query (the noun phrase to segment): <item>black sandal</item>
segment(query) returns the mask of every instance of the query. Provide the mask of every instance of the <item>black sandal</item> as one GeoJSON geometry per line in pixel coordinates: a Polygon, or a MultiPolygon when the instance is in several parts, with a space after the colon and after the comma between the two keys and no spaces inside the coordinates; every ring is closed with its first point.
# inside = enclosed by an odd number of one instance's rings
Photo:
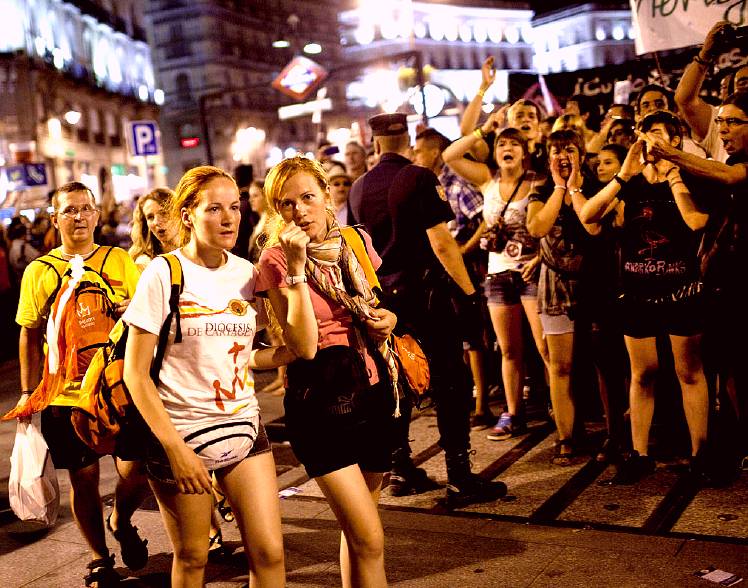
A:
{"type": "Polygon", "coordinates": [[[116,531],[112,528],[111,521],[111,512],[106,521],[107,528],[120,545],[120,551],[123,562],[129,569],[134,571],[142,568],[148,563],[148,539],[143,539],[139,536],[137,527],[132,525],[130,521],[125,524],[121,524],[116,531]]]}
{"type": "Polygon", "coordinates": [[[564,439],[556,442],[554,455],[551,459],[552,464],[564,467],[572,465],[572,459],[575,455],[574,454],[573,444],[571,439],[564,439]]]}
{"type": "Polygon", "coordinates": [[[210,559],[227,557],[230,553],[227,547],[223,544],[222,531],[219,529],[216,533],[209,538],[209,545],[208,556],[210,559]]]}
{"type": "Polygon", "coordinates": [[[107,557],[94,560],[87,565],[89,572],[84,578],[86,588],[87,587],[95,586],[95,588],[107,588],[118,585],[123,578],[114,570],[114,555],[112,553],[107,557]]]}

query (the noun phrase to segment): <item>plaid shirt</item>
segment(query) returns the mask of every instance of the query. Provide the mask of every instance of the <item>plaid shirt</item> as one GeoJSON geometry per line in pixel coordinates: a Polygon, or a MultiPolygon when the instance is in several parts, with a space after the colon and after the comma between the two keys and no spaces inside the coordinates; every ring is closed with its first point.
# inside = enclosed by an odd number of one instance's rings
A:
{"type": "Polygon", "coordinates": [[[447,200],[455,215],[455,219],[448,223],[448,228],[453,236],[458,237],[465,229],[476,228],[474,219],[480,220],[480,215],[483,209],[483,195],[469,182],[454,172],[445,164],[439,176],[439,181],[444,189],[447,200]]]}

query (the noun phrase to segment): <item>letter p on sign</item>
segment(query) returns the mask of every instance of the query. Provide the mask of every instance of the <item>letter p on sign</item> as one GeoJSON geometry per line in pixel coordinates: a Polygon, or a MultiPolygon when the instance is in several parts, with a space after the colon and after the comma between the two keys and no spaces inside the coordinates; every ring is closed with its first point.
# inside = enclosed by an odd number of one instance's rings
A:
{"type": "Polygon", "coordinates": [[[128,134],[131,154],[134,156],[141,156],[156,155],[160,153],[158,138],[158,124],[154,121],[133,121],[129,123],[130,131],[128,134]]]}

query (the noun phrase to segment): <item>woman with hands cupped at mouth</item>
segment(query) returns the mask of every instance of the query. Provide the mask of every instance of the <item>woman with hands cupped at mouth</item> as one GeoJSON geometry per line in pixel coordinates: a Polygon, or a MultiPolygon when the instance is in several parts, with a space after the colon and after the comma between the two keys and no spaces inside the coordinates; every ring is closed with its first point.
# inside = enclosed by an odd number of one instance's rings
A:
{"type": "MultiPolygon", "coordinates": [[[[326,174],[318,162],[302,157],[294,157],[279,163],[267,175],[265,185],[268,207],[272,214],[268,222],[268,239],[258,265],[260,277],[256,291],[267,296],[275,319],[284,328],[293,321],[288,300],[294,290],[308,284],[319,332],[314,352],[289,364],[284,402],[287,432],[294,452],[310,476],[316,480],[342,528],[340,559],[343,586],[386,587],[384,564],[384,534],[376,507],[384,474],[391,467],[391,441],[396,399],[392,383],[393,358],[383,351],[382,345],[396,324],[395,314],[376,306],[376,299],[357,257],[341,232],[332,210],[326,174]],[[277,243],[286,233],[306,242],[306,257],[298,256],[277,243]]],[[[351,237],[363,241],[373,267],[382,264],[368,235],[362,232],[351,237]]]]}
{"type": "MultiPolygon", "coordinates": [[[[275,587],[285,586],[284,556],[275,466],[255,395],[252,369],[269,369],[301,357],[314,356],[318,333],[305,283],[289,290],[285,301],[288,319],[284,325],[285,346],[252,350],[253,335],[267,323],[263,305],[254,298],[259,273],[251,263],[230,253],[236,241],[240,217],[239,190],[231,176],[219,168],[204,166],[187,171],[176,187],[172,214],[179,223],[181,247],[173,252],[182,266],[183,286],[179,301],[179,321],[173,321],[157,386],[148,376],[162,324],[168,313],[171,278],[167,261],[158,257],[145,268],[132,301],[122,319],[130,325],[125,356],[124,379],[136,405],[153,434],[144,464],[174,550],[171,579],[173,587],[202,587],[209,546],[208,535],[213,505],[210,472],[214,474],[234,513],[249,561],[250,586],[275,587]]],[[[279,237],[280,246],[295,270],[304,266],[307,238],[298,227],[290,227],[279,237]]]]}

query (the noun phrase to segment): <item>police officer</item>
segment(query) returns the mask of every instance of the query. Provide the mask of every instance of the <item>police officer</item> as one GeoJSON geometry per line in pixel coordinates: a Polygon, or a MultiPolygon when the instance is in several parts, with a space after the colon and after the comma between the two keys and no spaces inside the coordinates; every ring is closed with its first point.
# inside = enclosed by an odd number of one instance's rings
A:
{"type": "MultiPolygon", "coordinates": [[[[370,118],[376,153],[380,156],[379,164],[355,182],[349,199],[354,219],[364,225],[384,261],[379,272],[387,306],[397,314],[399,325],[412,332],[420,339],[431,367],[431,394],[436,406],[439,443],[445,452],[448,479],[446,506],[455,508],[469,504],[494,500],[506,494],[506,484],[484,480],[470,471],[469,452],[470,409],[472,400],[470,375],[462,360],[462,339],[470,340],[481,336],[480,297],[469,277],[458,246],[446,225],[454,216],[436,176],[430,170],[411,164],[406,156],[411,152],[405,114],[383,114],[370,118]]],[[[408,438],[411,407],[405,403],[396,440],[390,482],[392,495],[402,495],[422,492],[434,488],[434,482],[412,463],[408,438]]]]}

